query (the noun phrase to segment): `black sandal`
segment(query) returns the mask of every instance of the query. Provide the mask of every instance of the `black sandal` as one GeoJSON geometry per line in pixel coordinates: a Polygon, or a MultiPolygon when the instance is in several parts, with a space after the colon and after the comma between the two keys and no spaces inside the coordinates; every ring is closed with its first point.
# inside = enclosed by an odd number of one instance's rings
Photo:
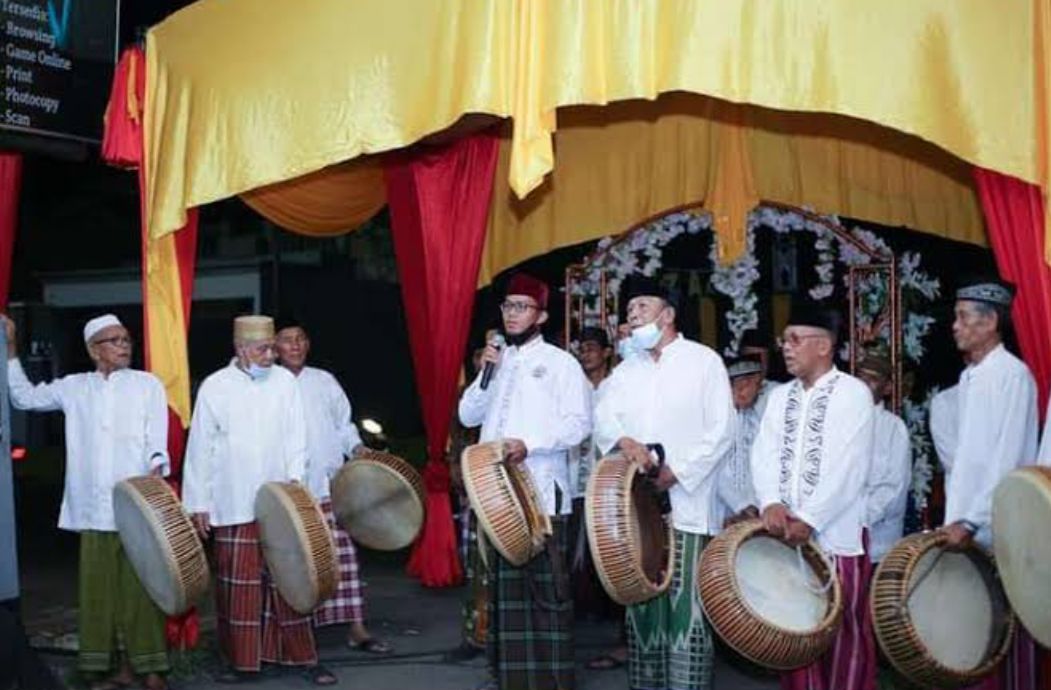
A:
{"type": "Polygon", "coordinates": [[[308,681],[317,686],[333,686],[338,683],[338,678],[324,666],[320,664],[315,665],[307,668],[304,675],[308,681]]]}

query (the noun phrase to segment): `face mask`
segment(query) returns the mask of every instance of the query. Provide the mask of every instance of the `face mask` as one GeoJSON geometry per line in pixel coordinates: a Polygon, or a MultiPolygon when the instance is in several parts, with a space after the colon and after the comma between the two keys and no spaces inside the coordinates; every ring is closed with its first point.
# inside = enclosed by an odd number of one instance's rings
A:
{"type": "Polygon", "coordinates": [[[505,333],[505,342],[511,346],[520,346],[530,341],[540,330],[539,324],[534,324],[518,334],[513,334],[505,333]]]}
{"type": "Polygon", "coordinates": [[[618,355],[622,360],[627,359],[639,353],[632,337],[626,337],[618,341],[617,348],[618,355]]]}
{"type": "Polygon", "coordinates": [[[653,321],[647,324],[633,329],[631,337],[635,347],[640,351],[650,350],[657,345],[661,337],[661,331],[653,321]]]}
{"type": "Polygon", "coordinates": [[[266,379],[270,374],[272,367],[263,367],[253,363],[249,363],[247,371],[248,374],[253,381],[260,381],[266,379]]]}

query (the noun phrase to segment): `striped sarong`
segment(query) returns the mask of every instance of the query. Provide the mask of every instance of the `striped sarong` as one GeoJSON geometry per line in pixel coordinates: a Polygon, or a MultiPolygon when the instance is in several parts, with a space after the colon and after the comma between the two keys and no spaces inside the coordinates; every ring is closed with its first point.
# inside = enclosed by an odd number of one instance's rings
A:
{"type": "Polygon", "coordinates": [[[674,530],[674,556],[672,580],[667,592],[644,603],[627,607],[626,617],[629,652],[629,686],[635,690],[707,690],[711,688],[714,659],[714,644],[712,634],[704,615],[696,580],[697,565],[707,541],[707,536],[674,530]]]}
{"type": "Polygon", "coordinates": [[[819,659],[809,666],[782,674],[781,683],[782,690],[875,690],[877,674],[876,644],[870,619],[868,590],[872,569],[868,556],[864,555],[853,557],[836,556],[836,569],[842,587],[844,610],[841,626],[829,650],[819,659]]]}
{"type": "Polygon", "coordinates": [[[80,538],[79,605],[78,621],[79,637],[78,667],[82,672],[103,673],[117,669],[115,655],[122,643],[133,670],[136,674],[165,673],[169,668],[165,635],[165,616],[149,597],[134,571],[116,532],[83,531],[80,538]]]}
{"type": "MultiPolygon", "coordinates": [[[[483,546],[479,538],[479,529],[474,511],[468,507],[464,507],[466,530],[464,537],[466,549],[464,568],[466,574],[468,595],[461,605],[461,613],[463,628],[463,638],[466,643],[475,647],[484,647],[487,643],[489,616],[488,610],[490,577],[487,562],[483,557],[481,550],[483,546]]],[[[495,556],[490,548],[486,557],[490,563],[495,556]]]]}
{"type": "Polygon", "coordinates": [[[567,568],[567,527],[565,517],[551,517],[553,534],[548,543],[547,549],[521,568],[515,567],[492,550],[489,612],[490,616],[489,653],[493,672],[502,690],[572,690],[574,684],[573,627],[573,608],[567,568]]]}
{"type": "Polygon", "coordinates": [[[337,588],[332,597],[322,603],[313,614],[313,622],[315,626],[349,623],[363,623],[365,618],[363,590],[361,584],[359,566],[356,549],[349,535],[336,523],[330,500],[323,500],[321,504],[321,508],[330,527],[335,541],[339,578],[337,588]]]}
{"type": "Polygon", "coordinates": [[[259,671],[262,662],[290,665],[313,665],[318,663],[310,616],[303,616],[291,608],[279,594],[266,569],[259,539],[258,524],[252,523],[214,528],[216,571],[217,624],[220,650],[233,668],[240,671],[259,671]]]}

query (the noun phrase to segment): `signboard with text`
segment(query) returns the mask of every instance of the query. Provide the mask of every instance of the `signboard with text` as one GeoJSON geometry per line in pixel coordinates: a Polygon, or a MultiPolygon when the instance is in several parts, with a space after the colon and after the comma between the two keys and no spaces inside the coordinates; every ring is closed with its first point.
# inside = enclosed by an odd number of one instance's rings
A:
{"type": "Polygon", "coordinates": [[[3,79],[0,83],[0,128],[82,141],[96,142],[102,140],[103,116],[108,98],[117,52],[119,16],[119,0],[0,0],[0,62],[3,79]]]}

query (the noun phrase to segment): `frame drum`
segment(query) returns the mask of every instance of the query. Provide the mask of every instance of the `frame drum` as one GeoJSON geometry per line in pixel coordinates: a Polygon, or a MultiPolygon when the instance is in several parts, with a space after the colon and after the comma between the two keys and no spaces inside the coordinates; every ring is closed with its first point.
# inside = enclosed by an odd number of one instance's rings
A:
{"type": "Polygon", "coordinates": [[[709,543],[701,559],[699,575],[699,588],[706,615],[721,638],[738,653],[760,665],[777,670],[789,670],[809,665],[825,652],[837,634],[843,612],[842,590],[835,568],[813,541],[795,549],[767,534],[760,519],[751,519],[734,525],[721,533],[709,543]]]}
{"type": "Polygon", "coordinates": [[[1043,646],[1051,648],[1051,540],[1046,535],[1047,525],[1051,524],[1051,468],[1031,466],[1015,470],[1002,479],[994,493],[992,513],[993,548],[997,566],[1008,598],[1025,627],[1043,646]]]}
{"type": "Polygon", "coordinates": [[[257,493],[254,506],[264,557],[269,571],[280,594],[293,609],[302,614],[310,614],[319,604],[334,595],[338,582],[338,574],[333,537],[321,511],[311,494],[298,483],[269,482],[262,485],[257,493]]]}
{"type": "Polygon", "coordinates": [[[503,442],[495,441],[470,446],[463,451],[461,462],[464,485],[472,508],[487,537],[500,554],[515,566],[522,566],[542,551],[552,531],[549,516],[540,508],[536,490],[529,473],[524,467],[504,463],[503,442]]]}
{"type": "Polygon", "coordinates": [[[338,524],[357,542],[369,548],[380,550],[396,550],[409,546],[416,538],[423,524],[425,502],[423,481],[418,472],[404,460],[391,454],[366,449],[343,465],[331,482],[332,507],[338,524]]]}
{"type": "Polygon", "coordinates": [[[203,546],[192,523],[174,492],[165,480],[155,475],[124,479],[115,485],[113,491],[113,507],[116,524],[124,551],[144,588],[160,609],[170,616],[177,616],[187,611],[207,590],[210,572],[203,546]]]}
{"type": "Polygon", "coordinates": [[[673,564],[672,553],[673,536],[670,519],[663,515],[654,489],[638,472],[638,465],[616,452],[604,458],[596,466],[588,482],[585,498],[585,513],[589,546],[599,578],[610,597],[621,605],[632,605],[646,601],[664,592],[671,581],[673,564]]]}
{"type": "Polygon", "coordinates": [[[985,551],[975,545],[959,553],[944,550],[945,536],[938,531],[906,536],[884,557],[874,575],[870,595],[870,604],[876,637],[882,652],[900,674],[917,685],[950,688],[975,684],[992,671],[1008,652],[1015,623],[991,559],[985,551]]]}

